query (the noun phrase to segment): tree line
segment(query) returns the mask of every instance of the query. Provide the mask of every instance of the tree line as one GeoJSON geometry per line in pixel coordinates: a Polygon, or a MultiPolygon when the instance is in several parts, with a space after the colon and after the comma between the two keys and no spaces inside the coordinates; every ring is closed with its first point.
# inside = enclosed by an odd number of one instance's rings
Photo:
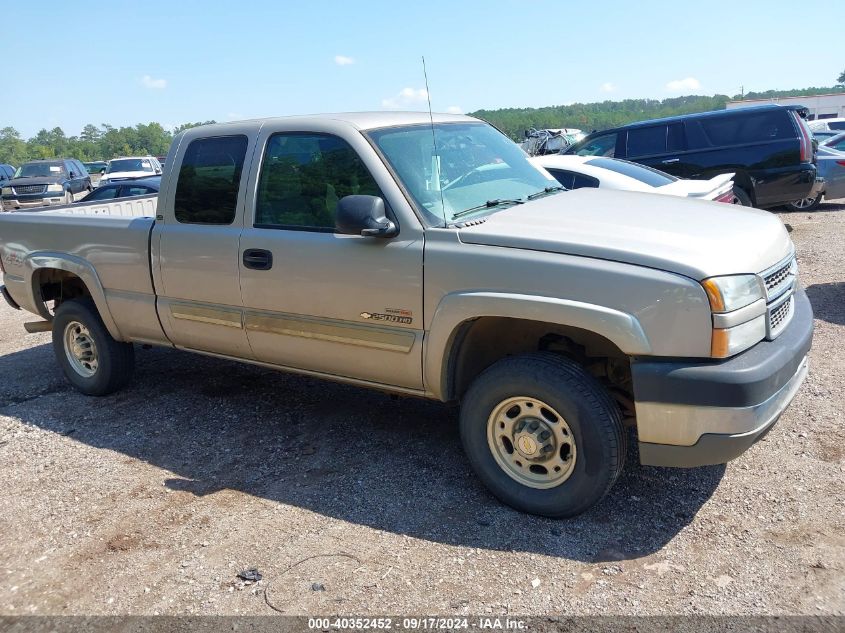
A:
{"type": "Polygon", "coordinates": [[[184,130],[196,126],[215,122],[215,120],[183,124],[172,131],[165,129],[160,123],[138,124],[133,127],[114,127],[108,124],[98,126],[91,124],[86,125],[78,136],[67,136],[60,126],[51,130],[43,129],[30,139],[24,140],[15,128],[7,127],[0,129],[0,162],[17,166],[28,160],[56,158],[74,158],[84,161],[106,160],[120,156],[143,155],[161,156],[166,154],[175,135],[184,130]]]}
{"type": "MultiPolygon", "coordinates": [[[[845,92],[845,85],[780,91],[750,92],[743,95],[685,96],[662,99],[631,99],[535,108],[509,108],[493,110],[479,110],[470,114],[491,123],[516,140],[522,139],[525,130],[530,129],[573,127],[587,131],[607,129],[636,121],[714,110],[724,109],[728,100],[745,99],[769,99],[793,96],[809,96],[828,93],[845,92]]],[[[83,161],[106,160],[120,156],[139,155],[166,155],[174,136],[185,129],[216,121],[185,123],[171,131],[158,123],[138,124],[133,127],[114,127],[108,124],[86,125],[78,136],[67,136],[61,128],[43,129],[26,141],[14,127],[0,128],[0,162],[17,166],[28,160],[61,157],[72,157],[83,161]]],[[[845,72],[838,80],[845,81],[845,72]]]]}
{"type": "Polygon", "coordinates": [[[478,110],[470,114],[491,123],[515,140],[522,140],[525,130],[532,128],[540,129],[577,128],[588,132],[611,128],[638,121],[707,111],[724,109],[728,101],[743,99],[768,99],[845,92],[845,87],[841,86],[778,91],[748,92],[743,95],[685,96],[662,99],[631,99],[535,108],[509,108],[493,110],[478,110]]]}

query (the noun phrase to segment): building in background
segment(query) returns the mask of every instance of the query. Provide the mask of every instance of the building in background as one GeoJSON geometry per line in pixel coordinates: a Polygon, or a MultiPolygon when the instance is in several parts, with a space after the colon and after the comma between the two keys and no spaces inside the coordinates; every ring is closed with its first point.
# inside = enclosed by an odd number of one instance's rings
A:
{"type": "Polygon", "coordinates": [[[726,109],[733,109],[760,105],[768,103],[775,103],[783,105],[805,105],[809,110],[808,120],[845,117],[845,93],[834,93],[830,94],[792,97],[778,97],[767,99],[761,99],[730,101],[726,104],[726,109]]]}

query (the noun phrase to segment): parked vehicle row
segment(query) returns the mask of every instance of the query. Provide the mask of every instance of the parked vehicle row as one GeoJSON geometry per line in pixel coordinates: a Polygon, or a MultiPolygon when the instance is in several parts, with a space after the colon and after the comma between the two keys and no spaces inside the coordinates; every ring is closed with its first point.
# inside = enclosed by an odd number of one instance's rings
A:
{"type": "Polygon", "coordinates": [[[29,209],[46,206],[72,203],[78,196],[82,196],[93,190],[91,177],[81,162],[75,159],[60,159],[56,160],[38,160],[25,163],[16,170],[11,179],[5,182],[0,193],[3,211],[12,211],[29,209]]]}
{"type": "Polygon", "coordinates": [[[762,208],[778,206],[806,198],[815,198],[823,189],[823,182],[817,180],[814,146],[810,131],[802,115],[806,115],[806,108],[773,104],[740,109],[709,112],[640,122],[591,134],[567,150],[565,154],[622,158],[656,168],[681,178],[708,179],[720,174],[734,173],[735,194],[742,204],[762,208]]]}
{"type": "Polygon", "coordinates": [[[674,197],[590,188],[567,191],[498,130],[466,115],[378,112],[270,119],[195,127],[175,137],[153,212],[132,218],[90,214],[106,202],[72,205],[62,210],[0,216],[0,256],[6,301],[45,320],[30,327],[52,330],[55,356],[69,382],[84,394],[104,396],[131,381],[135,343],[169,346],[407,395],[460,403],[460,435],[466,455],[481,481],[501,500],[521,510],[548,516],[573,516],[592,506],[614,486],[626,460],[627,425],[636,428],[641,463],[677,467],[722,463],[739,455],[773,427],[805,379],[814,323],[810,304],[798,281],[794,247],[781,220],[767,212],[674,197]]]}

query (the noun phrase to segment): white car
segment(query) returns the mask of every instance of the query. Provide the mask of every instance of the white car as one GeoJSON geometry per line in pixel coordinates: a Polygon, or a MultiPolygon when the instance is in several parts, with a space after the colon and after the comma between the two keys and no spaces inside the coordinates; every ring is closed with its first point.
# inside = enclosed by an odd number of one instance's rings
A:
{"type": "Polygon", "coordinates": [[[575,189],[589,187],[645,192],[716,201],[735,204],[739,203],[733,191],[733,173],[720,174],[708,180],[681,179],[653,168],[619,159],[594,156],[562,155],[546,155],[530,158],[534,163],[544,168],[562,185],[568,189],[575,189]]]}
{"type": "Polygon", "coordinates": [[[148,177],[162,174],[162,167],[158,160],[152,156],[144,156],[142,157],[122,157],[108,161],[105,172],[100,179],[98,186],[101,186],[117,180],[148,177]]]}
{"type": "Polygon", "coordinates": [[[813,132],[836,131],[834,132],[845,131],[845,117],[838,117],[836,118],[819,119],[807,122],[809,129],[813,132]]]}

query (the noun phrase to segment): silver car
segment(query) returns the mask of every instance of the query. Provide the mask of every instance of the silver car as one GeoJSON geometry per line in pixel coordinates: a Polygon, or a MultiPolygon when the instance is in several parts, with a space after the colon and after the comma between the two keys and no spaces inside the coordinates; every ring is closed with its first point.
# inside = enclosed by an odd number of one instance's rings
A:
{"type": "MultiPolygon", "coordinates": [[[[817,208],[824,199],[834,199],[845,198],[845,151],[841,151],[828,144],[823,144],[818,147],[817,160],[817,171],[818,177],[823,178],[825,182],[822,192],[813,197],[806,198],[790,203],[787,207],[793,210],[809,211],[817,208]]],[[[838,145],[845,147],[845,134],[830,140],[839,138],[838,145]]]]}

